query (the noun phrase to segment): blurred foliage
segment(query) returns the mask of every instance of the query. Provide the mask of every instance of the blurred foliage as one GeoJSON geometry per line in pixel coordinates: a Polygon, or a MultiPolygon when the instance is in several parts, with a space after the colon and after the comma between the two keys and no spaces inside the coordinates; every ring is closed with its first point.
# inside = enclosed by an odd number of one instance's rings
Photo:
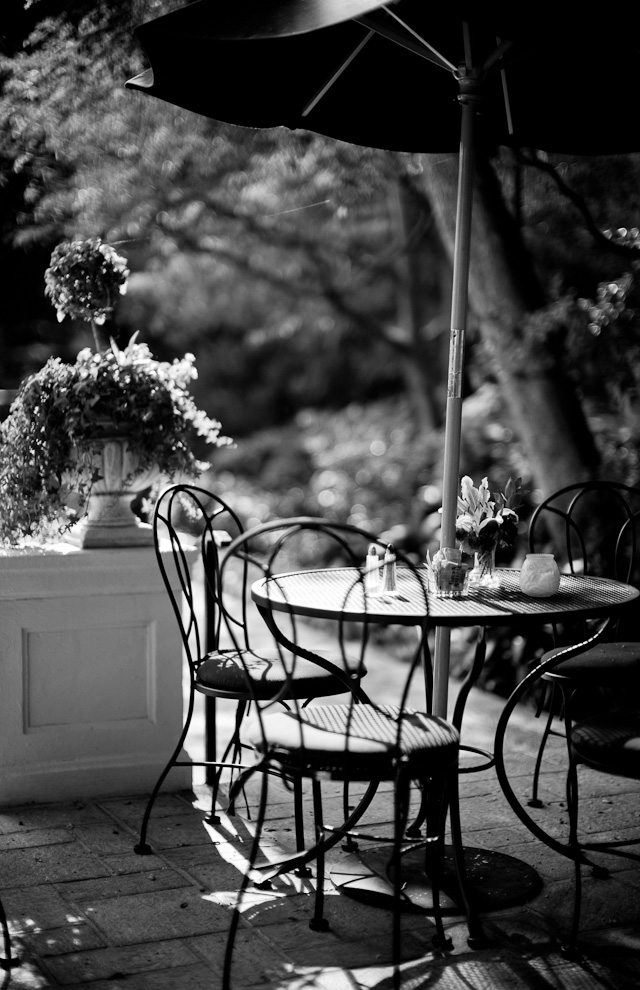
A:
{"type": "MultiPolygon", "coordinates": [[[[179,357],[186,349],[196,352],[203,382],[199,399],[235,435],[246,435],[266,421],[282,422],[303,404],[342,403],[345,390],[364,400],[374,389],[397,389],[403,380],[396,355],[400,344],[388,330],[395,313],[396,260],[402,252],[389,233],[388,186],[407,171],[398,157],[337,144],[310,134],[243,131],[125,91],[122,83],[144,65],[133,36],[133,23],[154,15],[162,5],[106,2],[99,7],[77,0],[44,19],[10,57],[0,58],[3,92],[0,114],[5,184],[0,195],[0,215],[4,216],[2,250],[22,278],[9,283],[7,319],[0,318],[0,359],[6,386],[37,369],[52,352],[70,360],[83,342],[83,328],[61,334],[43,297],[42,279],[50,248],[64,237],[100,236],[126,254],[134,276],[111,331],[121,343],[136,330],[163,357],[179,357]]],[[[42,0],[37,8],[48,13],[56,6],[42,0]]]]}
{"type": "MultiPolygon", "coordinates": [[[[197,400],[235,436],[246,437],[265,424],[283,424],[304,407],[334,408],[408,390],[418,417],[421,397],[429,393],[437,427],[446,372],[448,271],[430,217],[419,157],[356,147],[305,132],[245,131],[124,90],[124,81],[145,66],[144,56],[133,36],[134,26],[180,4],[163,0],[105,0],[97,7],[88,0],[40,0],[12,6],[22,16],[7,20],[0,58],[0,254],[9,275],[0,325],[0,361],[6,386],[39,368],[51,353],[70,359],[86,341],[83,328],[59,329],[43,296],[42,277],[50,249],[64,237],[101,236],[126,255],[133,272],[129,291],[110,329],[121,343],[137,330],[162,359],[194,351],[200,368],[197,400]]],[[[531,153],[517,158],[504,149],[493,163],[542,281],[550,304],[532,316],[522,346],[541,350],[571,373],[585,401],[602,402],[602,368],[611,351],[589,338],[575,298],[595,298],[599,281],[617,278],[627,260],[595,239],[584,218],[588,213],[595,228],[625,224],[638,214],[638,155],[581,159],[531,153]]],[[[466,367],[468,392],[493,376],[491,360],[475,340],[472,321],[466,367]]],[[[635,387],[623,362],[609,362],[607,402],[617,410],[635,387]]],[[[637,320],[627,325],[624,344],[638,346],[637,320]]],[[[631,421],[629,444],[639,432],[631,421]]]]}
{"type": "MultiPolygon", "coordinates": [[[[124,81],[146,66],[132,29],[184,0],[10,0],[0,30],[0,258],[4,276],[0,331],[0,387],[14,387],[54,354],[70,361],[89,340],[82,324],[59,326],[44,293],[44,274],[52,250],[62,239],[100,236],[128,258],[131,285],[108,329],[121,344],[136,330],[162,361],[194,352],[200,377],[192,389],[197,402],[240,442],[237,450],[214,452],[211,483],[235,500],[247,521],[300,512],[325,514],[373,527],[420,554],[438,538],[441,461],[440,422],[447,365],[450,268],[434,228],[419,156],[386,153],[337,142],[305,132],[242,130],[124,90],[124,81]]],[[[633,286],[624,289],[623,315],[593,334],[591,309],[611,301],[634,266],[633,248],[601,236],[602,229],[632,227],[640,214],[640,155],[588,159],[501,150],[492,162],[511,213],[517,220],[548,303],[529,318],[513,356],[526,363],[528,350],[564,369],[579,392],[602,457],[601,475],[638,483],[640,436],[637,407],[640,327],[633,286]]],[[[462,470],[477,480],[488,474],[497,490],[511,474],[531,486],[526,452],[511,428],[498,390],[492,358],[476,334],[472,311],[465,365],[465,414],[462,470]]],[[[513,640],[499,650],[508,681],[524,647],[513,640]]],[[[488,681],[499,685],[503,675],[487,664],[488,681]]]]}
{"type": "Polygon", "coordinates": [[[209,258],[176,254],[162,271],[133,274],[129,291],[120,308],[120,326],[125,336],[141,326],[147,326],[144,336],[155,351],[169,350],[173,356],[190,350],[198,356],[199,381],[193,385],[198,401],[222,419],[229,434],[244,438],[267,423],[284,424],[300,409],[307,406],[341,406],[346,394],[353,400],[365,401],[380,392],[397,391],[402,385],[401,371],[381,339],[365,339],[364,330],[350,328],[318,300],[292,310],[266,285],[251,287],[238,282],[228,263],[212,264],[209,258]]]}
{"type": "MultiPolygon", "coordinates": [[[[427,437],[416,434],[409,405],[404,397],[393,397],[364,404],[353,403],[339,411],[304,410],[298,413],[285,428],[260,430],[234,449],[222,449],[214,453],[212,473],[204,479],[207,486],[230,502],[248,527],[273,518],[294,515],[318,515],[355,524],[387,538],[418,559],[423,559],[427,549],[435,550],[439,541],[441,490],[436,466],[442,455],[442,438],[439,432],[427,437]]],[[[526,464],[520,445],[505,441],[509,435],[500,422],[505,413],[495,387],[486,386],[465,414],[465,421],[474,420],[470,439],[477,441],[482,460],[463,455],[463,467],[473,465],[476,470],[490,475],[494,487],[503,486],[509,476],[519,473],[526,464]]],[[[521,546],[501,555],[504,563],[523,551],[521,546]]],[[[524,534],[528,506],[522,512],[524,534]]]]}

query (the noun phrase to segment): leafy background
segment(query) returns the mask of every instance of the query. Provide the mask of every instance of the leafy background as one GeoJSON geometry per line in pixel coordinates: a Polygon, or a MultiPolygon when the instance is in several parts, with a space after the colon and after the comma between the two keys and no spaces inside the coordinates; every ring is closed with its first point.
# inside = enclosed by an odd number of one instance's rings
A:
{"type": "MultiPolygon", "coordinates": [[[[158,0],[34,0],[5,0],[0,40],[0,269],[4,275],[0,321],[0,389],[11,389],[54,354],[70,361],[91,339],[81,322],[58,324],[43,287],[51,251],[64,238],[101,236],[125,256],[132,271],[129,290],[108,329],[122,347],[135,331],[163,361],[194,352],[199,372],[193,397],[238,442],[235,450],[215,450],[208,483],[233,502],[247,522],[304,511],[349,520],[387,534],[419,556],[437,544],[451,271],[445,240],[432,210],[429,156],[391,154],[352,146],[303,132],[253,132],[218,123],[125,90],[124,81],[146,66],[133,32],[136,25],[180,4],[158,0]]],[[[489,162],[499,196],[500,218],[521,246],[510,260],[512,281],[535,281],[537,297],[515,332],[497,319],[489,335],[481,297],[473,298],[465,367],[465,407],[462,471],[501,489],[509,475],[520,476],[529,492],[513,561],[523,553],[527,515],[546,485],[532,447],[549,431],[541,419],[546,399],[532,400],[525,414],[535,426],[525,438],[509,405],[505,382],[533,364],[586,420],[586,445],[571,435],[557,438],[601,475],[637,483],[640,476],[638,402],[640,332],[634,237],[602,238],[602,229],[634,231],[640,220],[640,158],[636,155],[584,159],[530,154],[523,159],[503,150],[489,162]],[[615,316],[593,333],[594,316],[579,300],[604,310],[613,299],[615,316]]],[[[486,676],[494,687],[508,681],[522,651],[538,649],[497,639],[498,662],[486,676]]]]}

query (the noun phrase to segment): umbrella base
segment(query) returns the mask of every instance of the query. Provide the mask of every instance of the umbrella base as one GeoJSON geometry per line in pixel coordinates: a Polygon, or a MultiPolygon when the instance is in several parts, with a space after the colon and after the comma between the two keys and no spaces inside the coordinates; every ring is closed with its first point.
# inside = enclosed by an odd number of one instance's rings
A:
{"type": "MultiPolygon", "coordinates": [[[[486,912],[524,903],[534,898],[543,887],[542,879],[531,866],[514,857],[484,849],[470,847],[465,849],[465,860],[474,906],[478,911],[486,912]]],[[[331,881],[340,892],[370,905],[392,910],[393,904],[393,875],[389,865],[389,846],[368,849],[365,853],[346,853],[330,870],[331,881]]],[[[424,870],[424,850],[415,850],[402,857],[402,894],[401,909],[406,912],[433,913],[433,898],[429,878],[424,870]]],[[[453,860],[452,846],[445,846],[444,866],[441,881],[441,906],[443,914],[459,914],[462,910],[460,892],[453,860]]]]}

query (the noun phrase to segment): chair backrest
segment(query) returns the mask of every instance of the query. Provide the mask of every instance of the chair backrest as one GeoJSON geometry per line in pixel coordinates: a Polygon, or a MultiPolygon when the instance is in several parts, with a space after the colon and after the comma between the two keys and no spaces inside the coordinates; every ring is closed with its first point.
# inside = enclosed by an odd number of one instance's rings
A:
{"type": "Polygon", "coordinates": [[[640,490],[618,482],[592,481],[565,487],[545,498],[538,504],[531,518],[529,528],[529,544],[531,552],[544,552],[545,548],[552,548],[561,564],[572,573],[591,574],[633,583],[638,580],[640,565],[640,490]]]}
{"type": "MultiPolygon", "coordinates": [[[[221,567],[226,588],[225,570],[239,560],[250,568],[250,583],[286,675],[280,695],[261,702],[256,698],[244,738],[259,756],[232,787],[231,797],[247,796],[254,771],[275,769],[301,804],[301,778],[310,778],[317,843],[305,844],[305,836],[296,829],[296,849],[285,854],[286,871],[318,860],[318,895],[313,923],[321,927],[324,853],[341,839],[343,829],[355,827],[372,801],[380,780],[393,781],[395,800],[391,797],[397,859],[411,809],[410,782],[431,779],[430,815],[434,809],[436,788],[442,814],[446,789],[442,777],[456,767],[458,739],[455,729],[440,719],[426,716],[425,682],[418,675],[422,659],[431,670],[426,637],[428,610],[426,568],[417,566],[399,551],[396,556],[397,599],[390,595],[382,601],[365,590],[366,562],[372,543],[382,552],[386,546],[370,533],[355,526],[309,517],[297,517],[260,525],[234,540],[221,567]],[[391,639],[378,648],[373,635],[388,601],[392,626],[396,599],[398,612],[415,608],[420,614],[421,635],[409,628],[411,649],[396,657],[391,639]],[[315,698],[307,705],[293,684],[310,660],[337,675],[346,688],[335,697],[315,698]],[[348,786],[342,787],[342,812],[335,790],[327,814],[340,828],[325,824],[320,781],[369,783],[362,795],[348,786]],[[419,704],[410,701],[410,687],[418,681],[419,704]],[[366,660],[366,676],[360,685],[363,664],[366,660]],[[286,698],[287,704],[284,711],[277,702],[286,698]],[[433,762],[424,752],[433,748],[433,762]]],[[[248,855],[249,864],[239,896],[243,896],[256,857],[269,802],[267,792],[272,773],[261,772],[259,797],[256,801],[254,841],[248,855]]],[[[228,967],[241,908],[237,902],[226,954],[228,967]]],[[[414,809],[422,825],[421,803],[414,809]]],[[[349,836],[343,848],[354,848],[349,836]]]]}
{"type": "MultiPolygon", "coordinates": [[[[529,524],[529,548],[531,552],[554,552],[561,569],[573,573],[612,578],[640,587],[640,490],[622,483],[601,481],[590,481],[565,487],[546,497],[536,507],[529,524]]],[[[630,625],[625,614],[625,625],[632,630],[634,624],[630,625]]],[[[625,638],[640,638],[633,632],[625,638]]]]}
{"type": "MultiPolygon", "coordinates": [[[[192,666],[208,652],[218,648],[227,622],[233,622],[233,631],[227,638],[242,640],[247,645],[242,609],[234,614],[222,608],[221,566],[227,547],[243,530],[239,517],[225,501],[213,493],[196,485],[176,484],[165,490],[156,502],[153,519],[154,543],[158,565],[178,623],[187,657],[192,666]]],[[[240,568],[232,575],[240,600],[245,598],[244,569],[240,568]]]]}
{"type": "MultiPolygon", "coordinates": [[[[330,670],[338,669],[345,684],[361,700],[367,696],[358,687],[359,673],[380,625],[376,610],[376,598],[364,594],[365,562],[371,544],[377,546],[381,561],[387,546],[372,534],[358,527],[311,517],[293,517],[260,525],[239,536],[230,546],[222,566],[223,581],[227,586],[225,571],[241,563],[248,569],[248,590],[255,581],[267,589],[261,605],[265,632],[286,668],[290,679],[295,676],[296,660],[287,646],[293,646],[298,656],[312,660],[330,670]],[[304,585],[298,584],[297,575],[303,577],[304,585]]],[[[412,688],[414,675],[424,659],[427,681],[417,678],[413,690],[421,700],[420,709],[426,711],[425,691],[431,694],[431,662],[426,637],[428,609],[426,571],[396,550],[398,574],[424,612],[421,636],[412,627],[404,638],[398,629],[397,639],[401,668],[393,667],[393,677],[387,678],[380,671],[377,678],[368,675],[364,685],[368,697],[370,681],[381,683],[385,699],[404,706],[412,688]]],[[[393,654],[395,645],[377,646],[374,641],[373,649],[382,655],[393,654]]]]}

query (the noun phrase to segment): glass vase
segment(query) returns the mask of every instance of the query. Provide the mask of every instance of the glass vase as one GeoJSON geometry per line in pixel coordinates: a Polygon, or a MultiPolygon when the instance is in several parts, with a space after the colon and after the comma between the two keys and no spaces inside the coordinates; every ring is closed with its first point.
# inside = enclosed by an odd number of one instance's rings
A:
{"type": "Polygon", "coordinates": [[[495,590],[500,588],[501,584],[499,573],[496,567],[495,558],[496,547],[475,554],[474,566],[469,576],[469,587],[481,590],[495,590]]]}

